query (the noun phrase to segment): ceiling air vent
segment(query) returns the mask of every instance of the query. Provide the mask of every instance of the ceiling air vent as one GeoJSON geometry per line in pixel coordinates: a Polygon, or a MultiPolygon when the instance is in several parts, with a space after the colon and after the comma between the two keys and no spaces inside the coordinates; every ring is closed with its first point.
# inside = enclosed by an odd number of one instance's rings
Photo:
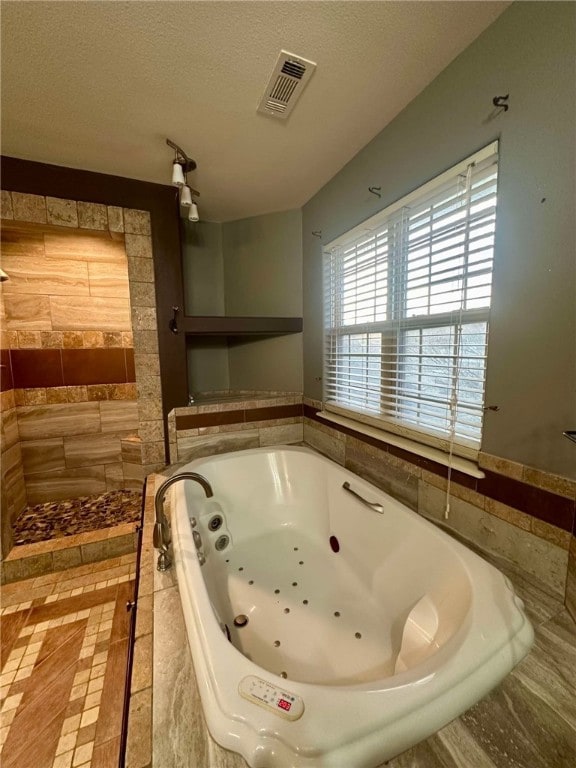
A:
{"type": "Polygon", "coordinates": [[[289,115],[316,67],[315,63],[283,50],[282,49],[257,110],[261,113],[275,118],[286,119],[289,115]]]}

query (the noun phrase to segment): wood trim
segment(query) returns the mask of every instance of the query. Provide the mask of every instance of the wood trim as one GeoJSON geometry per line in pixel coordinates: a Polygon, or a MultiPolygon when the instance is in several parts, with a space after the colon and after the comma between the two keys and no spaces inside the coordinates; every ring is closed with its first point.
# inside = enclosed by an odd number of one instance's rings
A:
{"type": "Polygon", "coordinates": [[[238,317],[216,316],[183,316],[182,321],[182,326],[186,335],[208,335],[231,336],[262,335],[282,335],[302,332],[303,326],[303,320],[299,317],[238,317]]]}

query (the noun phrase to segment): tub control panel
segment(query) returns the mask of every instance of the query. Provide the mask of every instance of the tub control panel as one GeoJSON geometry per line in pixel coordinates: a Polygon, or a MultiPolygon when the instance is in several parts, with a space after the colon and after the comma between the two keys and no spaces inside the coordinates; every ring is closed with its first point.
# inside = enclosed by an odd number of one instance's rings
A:
{"type": "Polygon", "coordinates": [[[239,692],[241,696],[258,705],[286,719],[294,721],[300,718],[304,711],[304,703],[302,698],[256,676],[248,676],[239,681],[239,692]]]}

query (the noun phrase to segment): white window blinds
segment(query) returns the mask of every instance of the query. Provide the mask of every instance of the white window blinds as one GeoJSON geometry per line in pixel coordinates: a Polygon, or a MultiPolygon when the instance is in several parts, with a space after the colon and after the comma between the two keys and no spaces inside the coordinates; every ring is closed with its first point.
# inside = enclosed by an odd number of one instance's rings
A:
{"type": "Polygon", "coordinates": [[[425,442],[468,455],[479,447],[482,428],[486,358],[496,212],[498,146],[495,142],[326,246],[324,272],[324,329],[325,333],[324,392],[325,407],[425,442]]]}

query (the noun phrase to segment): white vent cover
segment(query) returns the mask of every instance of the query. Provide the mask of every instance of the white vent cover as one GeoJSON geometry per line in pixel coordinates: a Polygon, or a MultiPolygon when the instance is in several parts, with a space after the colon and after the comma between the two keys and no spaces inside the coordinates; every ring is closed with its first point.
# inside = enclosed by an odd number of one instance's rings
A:
{"type": "Polygon", "coordinates": [[[257,111],[261,113],[275,118],[286,119],[292,111],[306,84],[316,68],[316,63],[295,55],[282,49],[267,85],[263,96],[259,103],[257,111]]]}

